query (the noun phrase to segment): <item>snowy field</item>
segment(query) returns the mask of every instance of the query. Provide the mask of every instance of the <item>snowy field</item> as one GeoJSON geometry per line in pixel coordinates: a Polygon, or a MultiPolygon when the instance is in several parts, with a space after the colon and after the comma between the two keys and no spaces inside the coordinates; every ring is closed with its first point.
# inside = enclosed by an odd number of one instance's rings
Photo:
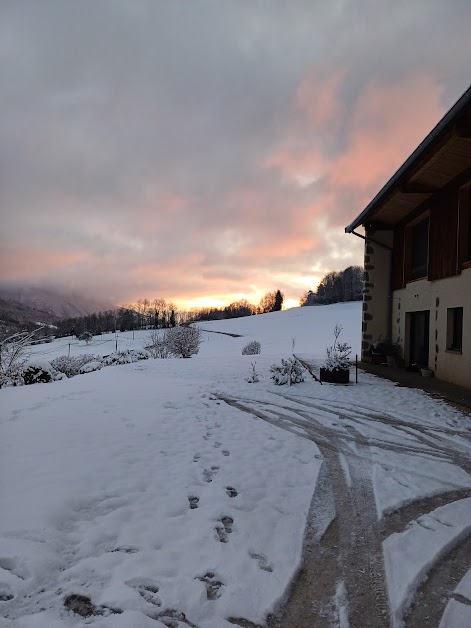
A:
{"type": "MultiPolygon", "coordinates": [[[[270,365],[291,354],[294,339],[295,353],[317,366],[331,340],[333,325],[340,322],[355,354],[360,352],[361,302],[295,309],[261,316],[200,324],[204,340],[199,354],[189,360],[145,360],[52,383],[0,390],[0,628],[25,628],[93,626],[108,628],[264,626],[267,615],[279,608],[300,565],[307,517],[321,539],[333,518],[345,518],[350,537],[356,534],[357,519],[372,530],[372,554],[376,543],[384,559],[383,578],[393,625],[400,627],[431,569],[471,537],[470,418],[419,391],[401,388],[363,373],[357,386],[322,386],[311,378],[293,387],[275,386],[269,378],[270,365]],[[329,500],[310,503],[325,468],[335,479],[333,491],[347,505],[346,495],[359,487],[366,497],[356,517],[335,510],[329,500]],[[241,348],[252,339],[262,343],[262,355],[241,356],[241,348]],[[254,359],[262,379],[253,385],[245,381],[254,359]],[[401,512],[408,525],[399,525],[394,517],[401,512]]],[[[323,622],[295,625],[345,625],[347,614],[353,615],[360,572],[336,571],[338,561],[330,561],[325,568],[332,578],[331,599],[316,599],[315,577],[311,608],[333,608],[323,622]],[[345,605],[334,610],[341,590],[345,605]]],[[[442,628],[466,627],[471,597],[471,564],[459,566],[456,594],[441,603],[442,628]]],[[[85,353],[105,355],[115,350],[115,335],[96,338],[87,346],[67,338],[33,348],[43,360],[65,355],[85,353]]],[[[118,349],[139,349],[146,344],[147,332],[118,334],[118,349]]],[[[352,552],[352,540],[340,539],[338,552],[352,552]]]]}

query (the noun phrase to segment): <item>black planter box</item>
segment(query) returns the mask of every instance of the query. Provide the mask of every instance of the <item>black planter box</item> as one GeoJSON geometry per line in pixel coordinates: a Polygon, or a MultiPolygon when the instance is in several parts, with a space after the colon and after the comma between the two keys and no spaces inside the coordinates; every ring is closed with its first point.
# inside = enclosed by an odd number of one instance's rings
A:
{"type": "Polygon", "coordinates": [[[349,384],[349,369],[342,369],[328,370],[324,368],[320,368],[320,381],[328,383],[345,384],[349,384]]]}

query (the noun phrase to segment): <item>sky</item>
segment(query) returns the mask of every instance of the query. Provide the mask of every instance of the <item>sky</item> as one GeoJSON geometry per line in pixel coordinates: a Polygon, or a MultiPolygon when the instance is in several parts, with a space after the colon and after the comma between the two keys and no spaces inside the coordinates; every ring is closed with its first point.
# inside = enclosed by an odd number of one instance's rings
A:
{"type": "Polygon", "coordinates": [[[243,297],[256,304],[265,292],[281,289],[288,305],[293,305],[328,272],[362,262],[363,242],[344,230],[469,85],[471,72],[470,0],[264,0],[81,0],[0,0],[0,266],[3,285],[40,285],[78,292],[113,304],[133,302],[140,298],[164,298],[185,307],[227,304],[243,297]]]}

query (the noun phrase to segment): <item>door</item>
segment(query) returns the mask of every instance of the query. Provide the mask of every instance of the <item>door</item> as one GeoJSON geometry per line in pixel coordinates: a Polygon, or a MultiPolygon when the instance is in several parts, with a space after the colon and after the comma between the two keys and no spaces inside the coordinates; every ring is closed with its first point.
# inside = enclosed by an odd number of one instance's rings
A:
{"type": "Polygon", "coordinates": [[[430,312],[428,311],[410,312],[410,365],[416,365],[422,367],[428,367],[429,353],[429,324],[430,312]]]}

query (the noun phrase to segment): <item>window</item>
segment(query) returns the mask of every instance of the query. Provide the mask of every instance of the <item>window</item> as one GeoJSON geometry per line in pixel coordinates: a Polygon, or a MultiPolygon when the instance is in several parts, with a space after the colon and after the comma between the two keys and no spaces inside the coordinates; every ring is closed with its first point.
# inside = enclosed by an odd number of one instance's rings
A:
{"type": "Polygon", "coordinates": [[[463,315],[463,307],[447,308],[447,350],[461,352],[462,350],[463,315]]]}
{"type": "Polygon", "coordinates": [[[428,265],[428,245],[429,219],[427,218],[412,227],[411,238],[411,270],[410,275],[411,279],[416,279],[428,276],[427,275],[428,265]]]}

